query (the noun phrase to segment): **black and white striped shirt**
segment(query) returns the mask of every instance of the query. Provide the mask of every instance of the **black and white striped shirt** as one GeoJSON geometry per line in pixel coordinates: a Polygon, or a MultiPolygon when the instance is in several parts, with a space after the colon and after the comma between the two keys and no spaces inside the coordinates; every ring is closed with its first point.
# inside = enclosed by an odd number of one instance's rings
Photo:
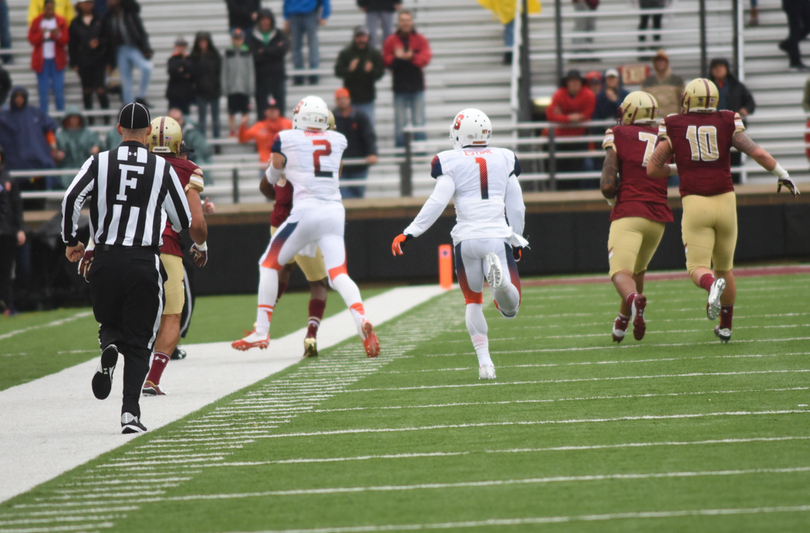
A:
{"type": "Polygon", "coordinates": [[[68,246],[76,246],[79,242],[77,233],[80,211],[86,200],[90,202],[90,234],[97,245],[102,244],[135,247],[159,247],[162,243],[161,237],[168,218],[177,232],[190,227],[191,217],[186,197],[177,175],[170,164],[163,158],[147,151],[143,144],[128,140],[115,149],[92,156],[87,160],[69,187],[62,202],[62,239],[68,246]]]}

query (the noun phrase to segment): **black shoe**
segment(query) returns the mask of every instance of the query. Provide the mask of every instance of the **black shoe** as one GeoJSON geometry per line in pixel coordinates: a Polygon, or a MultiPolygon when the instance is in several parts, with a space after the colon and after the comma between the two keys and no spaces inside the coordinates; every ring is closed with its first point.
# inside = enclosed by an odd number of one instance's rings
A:
{"type": "Polygon", "coordinates": [[[139,417],[129,413],[123,413],[121,417],[122,434],[141,434],[147,431],[147,428],[140,422],[139,417]]]}
{"type": "Polygon", "coordinates": [[[503,64],[506,65],[511,65],[513,61],[513,52],[509,51],[511,52],[506,52],[504,53],[503,64]]]}
{"type": "Polygon", "coordinates": [[[93,392],[96,398],[102,400],[107,398],[111,392],[113,376],[113,372],[117,363],[119,353],[115,344],[110,344],[102,351],[101,360],[98,368],[92,380],[92,386],[93,392]]]}
{"type": "Polygon", "coordinates": [[[783,40],[778,43],[778,48],[783,51],[786,52],[787,52],[787,40],[783,40]]]}
{"type": "Polygon", "coordinates": [[[184,359],[188,356],[187,355],[186,351],[178,347],[176,347],[174,351],[170,357],[170,360],[179,360],[184,359]]]}
{"type": "Polygon", "coordinates": [[[791,64],[789,67],[789,71],[792,72],[802,72],[810,70],[807,66],[802,63],[798,63],[800,64],[791,64]]]}

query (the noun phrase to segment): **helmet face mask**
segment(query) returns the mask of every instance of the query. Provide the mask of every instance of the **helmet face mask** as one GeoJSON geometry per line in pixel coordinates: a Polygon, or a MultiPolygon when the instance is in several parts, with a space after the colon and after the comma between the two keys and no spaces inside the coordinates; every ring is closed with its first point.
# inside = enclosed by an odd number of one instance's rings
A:
{"type": "Polygon", "coordinates": [[[455,149],[459,149],[467,147],[485,147],[489,145],[492,133],[492,129],[491,122],[487,115],[478,109],[468,108],[458,113],[449,129],[451,143],[455,149]]]}
{"type": "Polygon", "coordinates": [[[183,140],[182,128],[177,121],[170,117],[166,116],[161,116],[152,120],[151,125],[152,128],[148,140],[148,151],[158,154],[172,154],[177,157],[180,152],[180,147],[183,140]]]}
{"type": "Polygon", "coordinates": [[[717,111],[717,107],[719,99],[719,92],[715,84],[710,80],[702,78],[696,78],[687,84],[681,98],[681,113],[684,114],[694,112],[708,113],[717,111]]]}
{"type": "Polygon", "coordinates": [[[634,91],[625,98],[618,110],[617,115],[617,120],[618,124],[653,123],[656,119],[659,111],[656,99],[650,94],[643,91],[634,91]]]}
{"type": "Polygon", "coordinates": [[[320,98],[316,96],[308,96],[299,102],[294,111],[293,118],[293,129],[321,131],[326,131],[329,127],[329,116],[330,112],[325,102],[320,98]]]}

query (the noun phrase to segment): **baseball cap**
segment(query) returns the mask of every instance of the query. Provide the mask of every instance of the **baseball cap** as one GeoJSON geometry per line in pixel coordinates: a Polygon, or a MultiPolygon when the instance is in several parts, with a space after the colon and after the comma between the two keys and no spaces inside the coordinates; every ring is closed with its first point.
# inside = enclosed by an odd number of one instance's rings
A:
{"type": "Polygon", "coordinates": [[[174,46],[188,46],[188,42],[185,40],[183,36],[179,36],[174,42],[174,46]]]}
{"type": "Polygon", "coordinates": [[[655,57],[654,55],[653,60],[659,59],[663,59],[669,61],[668,55],[665,50],[662,48],[657,51],[655,57]]]}
{"type": "Polygon", "coordinates": [[[605,78],[613,76],[618,77],[619,77],[619,74],[617,70],[612,68],[610,69],[608,69],[605,73],[605,78]]]}
{"type": "Polygon", "coordinates": [[[244,39],[245,36],[243,30],[239,28],[235,28],[231,33],[231,37],[234,38],[240,38],[244,39]]]}
{"type": "Polygon", "coordinates": [[[369,35],[370,33],[367,27],[361,25],[354,28],[353,33],[354,36],[363,35],[369,35]]]}
{"type": "Polygon", "coordinates": [[[151,127],[151,118],[148,108],[142,104],[135,102],[126,105],[120,110],[118,121],[122,128],[131,129],[141,129],[151,127]]]}
{"type": "Polygon", "coordinates": [[[349,92],[346,88],[342,87],[336,90],[334,96],[337,100],[337,98],[346,97],[350,97],[350,93],[349,92]]]}

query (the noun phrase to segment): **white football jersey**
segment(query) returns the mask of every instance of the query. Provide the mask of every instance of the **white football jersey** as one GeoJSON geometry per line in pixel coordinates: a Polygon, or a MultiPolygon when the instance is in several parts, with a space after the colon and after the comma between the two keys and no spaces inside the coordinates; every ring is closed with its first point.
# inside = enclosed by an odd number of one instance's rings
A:
{"type": "MultiPolygon", "coordinates": [[[[511,177],[520,175],[520,167],[515,155],[511,150],[493,147],[470,148],[442,151],[432,161],[431,175],[438,179],[442,176],[452,178],[454,188],[452,197],[455,205],[457,223],[451,233],[454,243],[473,238],[496,238],[508,240],[512,238],[513,232],[520,236],[523,229],[523,220],[510,220],[512,227],[508,225],[505,216],[507,189],[511,177]]],[[[428,227],[421,227],[433,217],[418,218],[405,232],[417,236],[425,231],[428,227]]],[[[512,195],[520,205],[517,209],[523,210],[523,202],[519,186],[515,178],[516,195],[512,195]]]]}
{"type": "Polygon", "coordinates": [[[339,190],[339,174],[342,155],[347,145],[347,140],[341,133],[329,130],[321,132],[300,130],[285,130],[278,133],[271,152],[283,154],[286,158],[286,165],[284,171],[286,178],[294,186],[293,208],[309,200],[342,202],[339,190]]]}

